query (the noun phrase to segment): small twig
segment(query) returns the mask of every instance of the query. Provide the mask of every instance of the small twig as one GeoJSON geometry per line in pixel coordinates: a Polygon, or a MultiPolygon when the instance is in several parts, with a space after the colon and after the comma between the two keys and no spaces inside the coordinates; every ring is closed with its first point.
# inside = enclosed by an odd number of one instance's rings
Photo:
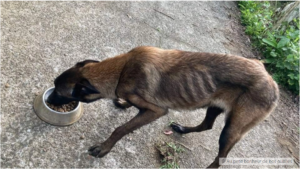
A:
{"type": "Polygon", "coordinates": [[[205,149],[209,151],[210,151],[212,150],[206,147],[201,144],[197,144],[199,145],[205,149]]]}
{"type": "Polygon", "coordinates": [[[176,20],[174,18],[166,14],[155,9],[154,10],[159,13],[172,19],[172,20],[176,20]]]}
{"type": "Polygon", "coordinates": [[[178,142],[174,140],[176,143],[181,145],[187,149],[191,151],[194,151],[192,149],[182,143],[178,142]]]}

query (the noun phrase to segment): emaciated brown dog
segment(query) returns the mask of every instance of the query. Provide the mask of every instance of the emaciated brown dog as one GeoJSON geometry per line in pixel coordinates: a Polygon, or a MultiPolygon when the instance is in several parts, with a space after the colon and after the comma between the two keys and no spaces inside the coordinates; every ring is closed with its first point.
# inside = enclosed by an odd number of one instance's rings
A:
{"type": "Polygon", "coordinates": [[[117,128],[106,141],[101,144],[97,144],[88,149],[91,156],[98,157],[104,157],[122,137],[136,129],[157,119],[162,116],[166,115],[169,109],[196,109],[208,106],[206,116],[202,123],[194,127],[185,127],[173,122],[171,126],[175,131],[184,134],[192,132],[200,132],[206,130],[211,129],[217,116],[223,112],[226,116],[225,125],[221,133],[219,140],[219,152],[213,163],[208,167],[215,168],[220,167],[219,158],[225,158],[234,145],[253,127],[268,116],[275,109],[279,96],[279,91],[277,85],[259,61],[231,55],[223,54],[202,53],[173,50],[166,50],[154,47],[137,47],[127,53],[100,62],[91,60],[80,62],[56,78],[55,83],[55,90],[51,95],[48,100],[51,104],[61,104],[73,101],[91,102],[103,98],[109,98],[113,99],[116,106],[125,108],[131,105],[139,109],[139,113],[131,120],[125,124],[117,128]]]}

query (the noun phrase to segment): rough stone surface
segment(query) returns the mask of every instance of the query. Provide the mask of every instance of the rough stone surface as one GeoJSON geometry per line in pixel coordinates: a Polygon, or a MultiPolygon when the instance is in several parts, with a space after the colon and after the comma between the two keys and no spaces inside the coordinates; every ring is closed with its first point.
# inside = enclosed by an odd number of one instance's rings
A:
{"type": "MultiPolygon", "coordinates": [[[[65,167],[69,168],[132,167],[157,167],[161,166],[158,153],[154,146],[156,142],[163,140],[169,142],[175,140],[188,146],[192,151],[186,151],[181,155],[179,165],[183,168],[202,168],[207,166],[214,160],[218,150],[218,139],[224,123],[224,115],[219,116],[212,130],[200,133],[194,133],[183,136],[176,134],[169,136],[162,134],[171,120],[186,125],[198,125],[203,119],[205,115],[205,108],[194,111],[180,111],[170,110],[169,114],[150,124],[139,129],[123,138],[116,145],[108,155],[100,159],[90,157],[87,153],[87,149],[97,142],[101,142],[108,138],[114,129],[129,120],[137,113],[137,109],[120,110],[115,108],[110,100],[104,100],[84,105],[85,112],[82,118],[76,123],[67,127],[60,127],[52,126],[40,120],[33,111],[33,101],[37,94],[53,86],[53,79],[62,72],[76,63],[85,59],[91,59],[102,60],[128,51],[136,46],[145,45],[186,50],[236,54],[251,58],[260,58],[252,53],[248,38],[244,34],[238,21],[239,17],[237,6],[235,2],[24,2],[1,2],[1,167],[6,168],[14,167],[57,168],[65,167]]],[[[296,154],[299,158],[299,150],[294,148],[292,152],[287,144],[282,147],[282,142],[277,141],[278,134],[287,139],[283,134],[288,131],[294,130],[295,147],[299,148],[298,107],[288,95],[280,100],[278,107],[270,117],[252,130],[229,152],[229,157],[291,157],[296,154]],[[282,129],[282,120],[286,125],[282,129]]]]}

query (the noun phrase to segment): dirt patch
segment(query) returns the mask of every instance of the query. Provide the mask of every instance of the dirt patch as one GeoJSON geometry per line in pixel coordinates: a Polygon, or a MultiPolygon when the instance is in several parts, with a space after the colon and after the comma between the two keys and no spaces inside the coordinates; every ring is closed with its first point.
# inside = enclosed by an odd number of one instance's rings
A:
{"type": "Polygon", "coordinates": [[[155,146],[156,148],[159,152],[161,159],[162,164],[161,168],[179,168],[179,163],[178,165],[179,158],[179,154],[184,151],[183,147],[180,145],[172,142],[166,143],[168,142],[160,142],[162,143],[157,143],[155,146]]]}
{"type": "Polygon", "coordinates": [[[230,21],[223,25],[225,26],[221,28],[220,29],[225,32],[225,38],[229,41],[227,42],[223,42],[224,47],[228,49],[230,53],[248,58],[252,58],[261,59],[262,55],[258,52],[258,50],[252,47],[251,42],[249,36],[245,34],[245,27],[242,26],[240,20],[240,12],[238,8],[230,8],[231,12],[228,13],[228,17],[230,18],[230,21]]]}
{"type": "Polygon", "coordinates": [[[298,113],[299,107],[297,97],[293,95],[288,91],[284,90],[286,89],[281,89],[281,97],[278,106],[275,111],[280,112],[282,113],[272,114],[271,117],[276,121],[276,125],[282,130],[280,130],[276,133],[277,135],[277,140],[281,145],[284,148],[291,154],[294,159],[295,163],[299,166],[299,132],[300,134],[299,125],[299,111],[298,113]]]}

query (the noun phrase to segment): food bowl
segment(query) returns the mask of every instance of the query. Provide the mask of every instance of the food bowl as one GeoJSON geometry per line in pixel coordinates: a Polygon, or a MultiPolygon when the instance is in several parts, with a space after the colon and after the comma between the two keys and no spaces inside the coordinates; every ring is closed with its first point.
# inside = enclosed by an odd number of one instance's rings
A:
{"type": "Polygon", "coordinates": [[[50,94],[53,92],[54,88],[54,87],[47,89],[44,93],[37,96],[34,101],[34,110],[37,116],[42,120],[50,124],[58,126],[67,126],[72,124],[78,121],[81,117],[83,113],[83,109],[82,104],[81,102],[77,102],[77,105],[75,109],[71,111],[67,112],[59,112],[52,109],[46,105],[46,101],[50,94]]]}

